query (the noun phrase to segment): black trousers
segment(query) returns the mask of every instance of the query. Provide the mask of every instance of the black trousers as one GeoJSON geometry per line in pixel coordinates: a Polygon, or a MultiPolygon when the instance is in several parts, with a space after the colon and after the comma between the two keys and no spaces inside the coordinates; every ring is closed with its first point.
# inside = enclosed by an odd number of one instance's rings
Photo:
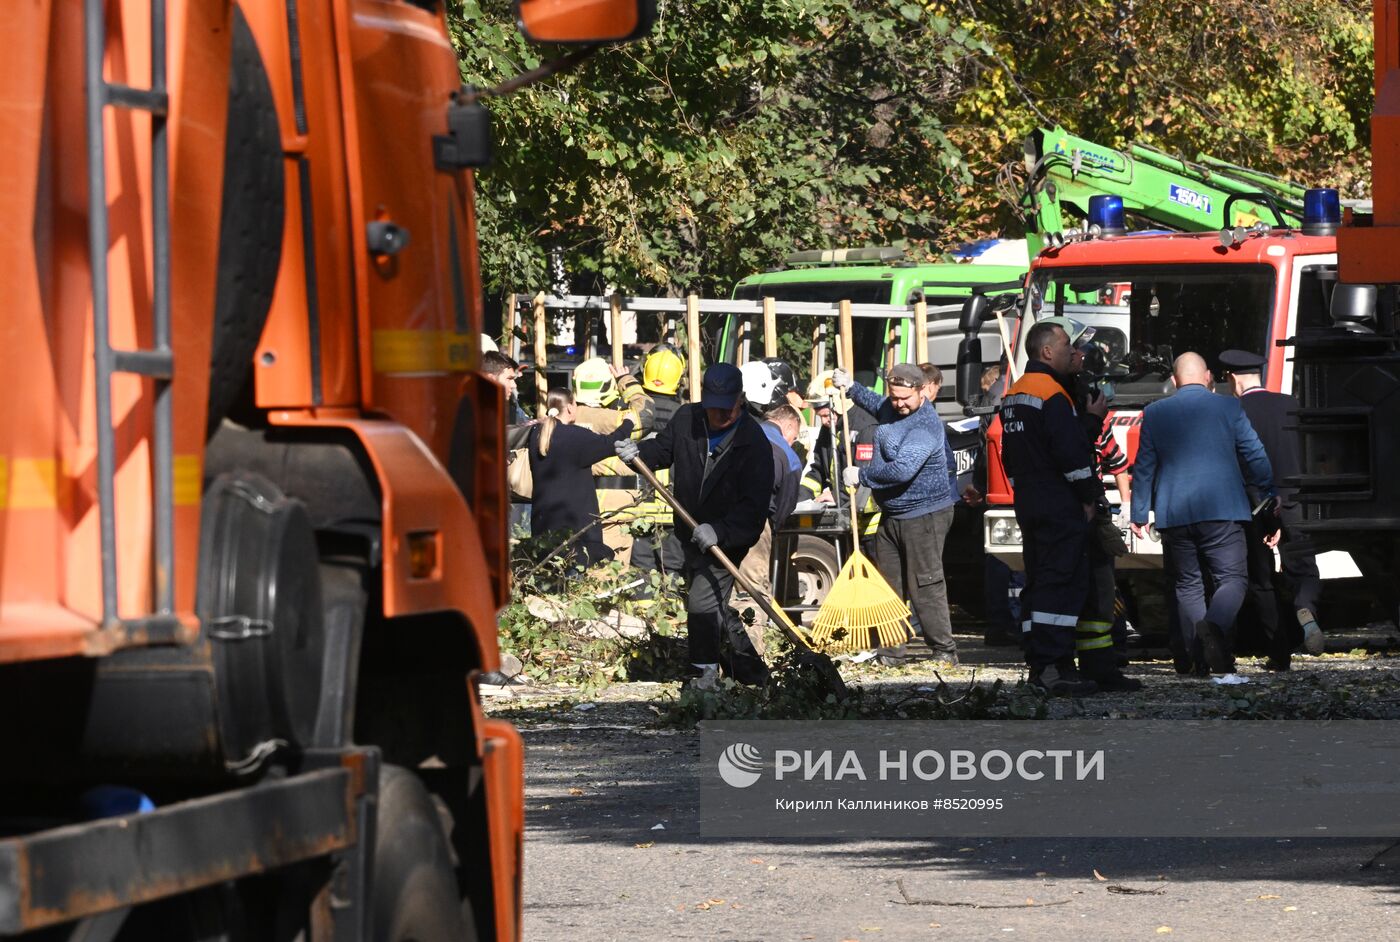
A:
{"type": "Polygon", "coordinates": [[[1080,673],[1091,679],[1114,676],[1120,673],[1117,663],[1114,636],[1116,590],[1114,557],[1100,546],[1096,530],[1090,527],[1087,538],[1087,550],[1090,578],[1083,609],[1075,630],[1075,646],[1080,673]]]}
{"type": "Polygon", "coordinates": [[[1206,664],[1194,626],[1204,618],[1222,630],[1232,651],[1236,618],[1248,590],[1246,541],[1243,525],[1237,521],[1206,521],[1161,529],[1166,573],[1175,598],[1177,619],[1173,648],[1175,654],[1193,659],[1198,666],[1206,664]],[[1207,578],[1214,589],[1207,600],[1207,578]]]}
{"type": "Polygon", "coordinates": [[[1091,570],[1088,552],[1089,526],[1084,517],[1083,508],[1063,481],[1018,481],[1015,490],[1016,519],[1021,529],[1026,584],[1021,594],[1021,617],[1027,663],[1034,674],[1051,665],[1073,668],[1076,651],[1076,629],[1091,587],[1091,570]]]}
{"type": "MultiPolygon", "coordinates": [[[[684,546],[684,574],[688,582],[687,603],[687,629],[690,660],[692,664],[718,664],[722,662],[722,638],[727,637],[734,655],[741,657],[758,657],[736,615],[729,605],[735,579],[712,554],[700,552],[692,543],[684,546]]],[[[732,560],[744,554],[726,552],[732,560]]]]}
{"type": "Polygon", "coordinates": [[[935,656],[956,656],[956,646],[953,638],[946,583],[942,560],[944,544],[954,516],[954,509],[950,506],[918,517],[898,519],[883,515],[875,538],[876,564],[881,574],[901,598],[908,600],[925,638],[935,656]]]}

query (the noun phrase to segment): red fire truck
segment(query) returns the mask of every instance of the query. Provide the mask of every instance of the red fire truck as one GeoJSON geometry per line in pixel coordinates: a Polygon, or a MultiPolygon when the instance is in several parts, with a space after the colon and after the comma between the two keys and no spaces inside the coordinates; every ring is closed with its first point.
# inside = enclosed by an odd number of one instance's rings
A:
{"type": "MultiPolygon", "coordinates": [[[[1235,347],[1266,356],[1266,388],[1300,394],[1302,379],[1279,342],[1305,329],[1330,325],[1328,312],[1337,277],[1336,230],[1341,218],[1335,190],[1308,191],[1304,224],[1296,228],[1265,222],[1208,233],[1133,233],[1126,231],[1121,200],[1112,196],[1094,197],[1085,229],[1054,239],[1033,261],[1022,302],[1022,327],[1046,316],[1066,316],[1095,328],[1094,341],[1104,354],[1096,379],[1112,394],[1109,421],[1121,447],[1132,457],[1144,406],[1171,393],[1171,361],[1182,352],[1195,351],[1212,363],[1221,351],[1235,347]]],[[[988,430],[988,510],[984,519],[984,548],[1017,569],[1021,568],[1021,538],[1012,507],[1012,491],[1000,461],[1001,426],[993,419],[988,430]]],[[[1138,539],[1123,525],[1131,553],[1118,564],[1125,569],[1157,569],[1163,565],[1159,538],[1138,539]]],[[[1319,559],[1325,579],[1359,575],[1349,555],[1338,550],[1319,559]]],[[[970,333],[959,369],[981,368],[970,333]]],[[[986,304],[972,304],[964,313],[965,329],[982,319],[986,304]]],[[[1008,382],[1024,368],[1026,355],[1017,342],[1008,382]]],[[[1112,478],[1106,479],[1110,500],[1121,504],[1112,478]]]]}

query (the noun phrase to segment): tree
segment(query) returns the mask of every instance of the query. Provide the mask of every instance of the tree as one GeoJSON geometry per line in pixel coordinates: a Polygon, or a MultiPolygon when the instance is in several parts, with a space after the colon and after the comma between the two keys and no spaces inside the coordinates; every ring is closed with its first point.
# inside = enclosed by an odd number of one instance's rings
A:
{"type": "MultiPolygon", "coordinates": [[[[1355,0],[1079,0],[1066,4],[1032,4],[1024,0],[774,0],[659,0],[659,23],[650,39],[598,52],[578,70],[492,102],[498,163],[478,177],[484,274],[493,290],[538,289],[564,278],[573,289],[728,294],[737,278],[772,265],[794,248],[906,243],[914,256],[932,256],[968,238],[1020,234],[1020,221],[996,185],[1000,174],[1018,165],[1022,138],[1035,126],[1053,122],[1111,146],[1135,140],[1189,156],[1202,152],[1303,182],[1341,185],[1351,197],[1365,195],[1371,83],[1370,4],[1355,0]]],[[[540,61],[513,29],[506,0],[460,0],[449,13],[467,83],[488,87],[540,61]]]]}

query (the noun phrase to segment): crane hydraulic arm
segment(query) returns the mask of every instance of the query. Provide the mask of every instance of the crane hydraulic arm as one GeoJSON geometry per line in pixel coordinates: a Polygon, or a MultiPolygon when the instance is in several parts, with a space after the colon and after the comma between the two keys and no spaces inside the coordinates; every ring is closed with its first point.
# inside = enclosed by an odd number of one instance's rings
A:
{"type": "Polygon", "coordinates": [[[1044,246],[1046,234],[1066,230],[1065,207],[1069,205],[1080,218],[1087,216],[1089,197],[1104,194],[1121,198],[1126,212],[1161,227],[1182,231],[1207,231],[1264,221],[1282,225],[1296,225],[1300,220],[1304,188],[1269,175],[1239,167],[1201,153],[1192,162],[1144,145],[1134,144],[1123,152],[1072,135],[1060,127],[1036,130],[1024,141],[1025,163],[1029,178],[1022,199],[1022,209],[1028,215],[1028,249],[1033,259],[1044,246]]]}

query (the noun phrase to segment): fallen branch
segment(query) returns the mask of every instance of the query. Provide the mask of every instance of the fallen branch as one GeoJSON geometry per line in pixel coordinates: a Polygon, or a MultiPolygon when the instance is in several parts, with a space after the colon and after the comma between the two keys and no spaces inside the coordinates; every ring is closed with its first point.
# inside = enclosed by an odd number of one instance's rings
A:
{"type": "Polygon", "coordinates": [[[1105,887],[1106,892],[1123,895],[1165,895],[1165,889],[1141,889],[1115,884],[1111,884],[1105,887]]]}
{"type": "Polygon", "coordinates": [[[922,905],[979,909],[1012,909],[1043,908],[1067,904],[1072,901],[1068,899],[1041,903],[1001,904],[985,904],[962,901],[943,901],[910,897],[904,885],[903,878],[896,878],[896,884],[902,897],[903,905],[922,905]]]}

